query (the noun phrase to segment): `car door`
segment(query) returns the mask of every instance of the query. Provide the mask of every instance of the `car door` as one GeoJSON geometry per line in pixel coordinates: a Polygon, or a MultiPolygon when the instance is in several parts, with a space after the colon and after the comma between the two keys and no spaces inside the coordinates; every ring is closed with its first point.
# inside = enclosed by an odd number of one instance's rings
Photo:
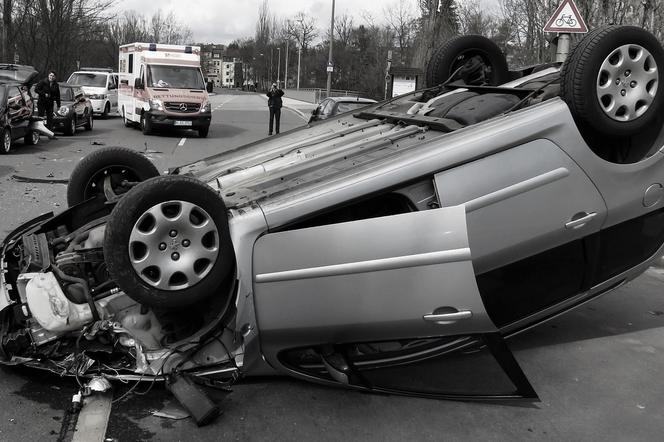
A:
{"type": "Polygon", "coordinates": [[[31,115],[31,111],[28,109],[28,105],[23,94],[18,86],[12,86],[8,88],[8,118],[12,133],[12,138],[16,139],[22,137],[26,134],[29,123],[29,119],[31,115]]]}
{"type": "Polygon", "coordinates": [[[118,101],[118,90],[117,75],[108,75],[108,92],[109,100],[111,104],[111,109],[113,112],[117,111],[118,101]]]}
{"type": "Polygon", "coordinates": [[[78,124],[82,124],[86,120],[85,116],[87,109],[86,103],[85,96],[81,88],[73,88],[71,92],[72,92],[74,103],[74,108],[76,116],[76,120],[78,124]]]}
{"type": "Polygon", "coordinates": [[[534,392],[488,316],[476,284],[467,237],[465,207],[458,206],[265,234],[254,245],[254,300],[262,352],[271,365],[286,373],[323,382],[340,383],[353,388],[437,397],[536,397],[534,392]]]}
{"type": "Polygon", "coordinates": [[[570,157],[551,141],[539,139],[505,150],[475,161],[441,172],[435,176],[436,192],[443,207],[463,204],[467,210],[468,232],[479,289],[490,316],[499,328],[518,328],[531,324],[564,308],[579,295],[589,290],[592,284],[590,277],[590,264],[596,261],[594,237],[606,218],[607,210],[603,198],[587,175],[570,157]]]}

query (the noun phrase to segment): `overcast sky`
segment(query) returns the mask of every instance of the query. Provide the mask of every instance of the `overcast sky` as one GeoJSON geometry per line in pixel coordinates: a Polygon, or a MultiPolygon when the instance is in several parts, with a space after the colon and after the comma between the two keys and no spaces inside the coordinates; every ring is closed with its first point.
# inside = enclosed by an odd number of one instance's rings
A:
{"type": "MultiPolygon", "coordinates": [[[[121,0],[116,3],[118,11],[134,10],[148,17],[159,9],[166,13],[173,11],[181,21],[187,24],[193,32],[195,41],[201,43],[216,43],[227,44],[236,39],[254,36],[259,7],[263,0],[163,0],[152,2],[141,0],[121,0]]],[[[315,18],[320,29],[329,30],[332,0],[268,0],[270,12],[280,20],[289,18],[302,11],[315,18]]],[[[346,13],[352,17],[356,25],[366,23],[362,15],[370,14],[378,24],[384,23],[385,7],[396,4],[398,0],[335,0],[335,17],[346,13]]],[[[410,2],[415,10],[416,0],[405,0],[410,2]]]]}

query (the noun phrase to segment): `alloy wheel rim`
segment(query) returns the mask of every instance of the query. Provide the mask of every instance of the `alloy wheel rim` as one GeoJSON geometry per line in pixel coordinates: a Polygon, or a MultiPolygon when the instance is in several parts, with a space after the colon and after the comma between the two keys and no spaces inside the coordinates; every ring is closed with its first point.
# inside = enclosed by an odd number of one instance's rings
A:
{"type": "Polygon", "coordinates": [[[214,265],[220,253],[220,246],[219,232],[213,220],[205,210],[198,205],[185,201],[173,200],[154,205],[140,216],[132,228],[129,239],[129,260],[136,274],[146,283],[155,288],[166,291],[182,290],[194,286],[206,277],[214,265]]]}
{"type": "Polygon", "coordinates": [[[611,52],[602,63],[597,77],[596,88],[597,98],[601,108],[608,117],[614,120],[624,122],[632,121],[642,116],[651,106],[655,98],[659,84],[659,76],[658,67],[652,54],[645,48],[636,44],[628,44],[619,47],[611,52]]]}
{"type": "Polygon", "coordinates": [[[11,148],[11,136],[10,134],[6,129],[3,134],[3,148],[5,152],[9,152],[11,148]]]}
{"type": "Polygon", "coordinates": [[[40,139],[40,135],[38,132],[34,131],[33,130],[31,137],[32,135],[32,140],[33,144],[37,144],[38,143],[40,139]]]}

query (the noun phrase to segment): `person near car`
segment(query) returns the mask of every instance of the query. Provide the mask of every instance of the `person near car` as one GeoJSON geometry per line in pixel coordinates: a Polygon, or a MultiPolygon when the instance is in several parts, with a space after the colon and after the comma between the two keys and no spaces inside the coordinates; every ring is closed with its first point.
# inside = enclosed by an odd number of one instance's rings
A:
{"type": "Polygon", "coordinates": [[[53,130],[53,105],[57,104],[58,109],[61,105],[59,85],[56,80],[56,75],[54,71],[50,71],[47,78],[40,81],[35,88],[35,92],[38,96],[38,115],[41,117],[45,116],[47,120],[47,127],[51,130],[53,130]]]}
{"type": "Polygon", "coordinates": [[[273,135],[273,122],[276,134],[279,134],[280,128],[280,118],[282,103],[282,97],[285,93],[278,87],[276,83],[273,83],[270,90],[267,92],[269,112],[269,131],[268,135],[273,135]]]}

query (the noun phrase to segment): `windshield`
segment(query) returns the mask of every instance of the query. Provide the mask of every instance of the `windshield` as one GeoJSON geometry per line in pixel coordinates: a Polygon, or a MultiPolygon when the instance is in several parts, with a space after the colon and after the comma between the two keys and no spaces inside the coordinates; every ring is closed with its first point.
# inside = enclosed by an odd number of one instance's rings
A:
{"type": "Polygon", "coordinates": [[[103,74],[87,73],[73,73],[67,82],[70,84],[82,86],[97,87],[106,87],[107,75],[103,74]]]}
{"type": "Polygon", "coordinates": [[[339,102],[338,105],[337,109],[337,113],[342,113],[357,109],[363,107],[364,107],[371,103],[361,102],[339,102]]]}
{"type": "Polygon", "coordinates": [[[64,101],[74,101],[75,97],[77,93],[80,93],[80,89],[78,88],[69,87],[61,85],[59,86],[60,90],[61,100],[64,101]]]}
{"type": "Polygon", "coordinates": [[[147,68],[147,86],[151,87],[170,88],[193,89],[205,89],[202,75],[198,67],[169,66],[155,65],[149,65],[147,68]]]}

